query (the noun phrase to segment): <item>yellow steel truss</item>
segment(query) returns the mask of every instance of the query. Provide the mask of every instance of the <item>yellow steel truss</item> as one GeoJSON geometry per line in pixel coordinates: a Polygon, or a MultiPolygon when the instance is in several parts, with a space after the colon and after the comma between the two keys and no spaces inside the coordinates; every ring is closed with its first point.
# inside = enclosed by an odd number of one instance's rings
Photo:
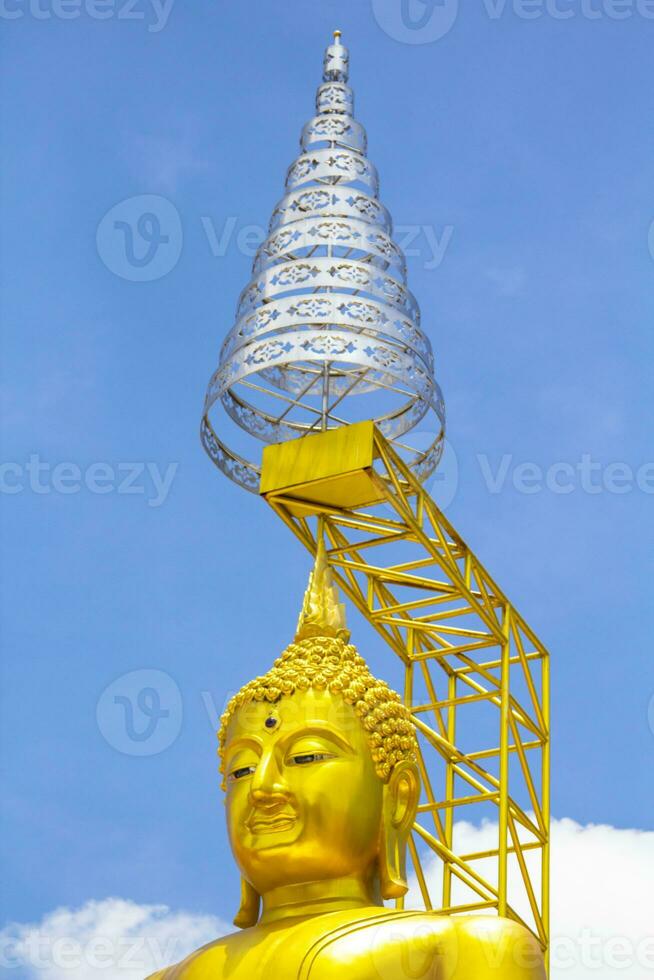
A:
{"type": "Polygon", "coordinates": [[[372,423],[362,423],[264,449],[261,491],[268,503],[313,554],[320,534],[324,535],[329,562],[342,589],[400,659],[404,673],[404,699],[412,711],[419,738],[423,792],[409,852],[425,908],[450,913],[490,910],[523,922],[548,948],[549,755],[548,655],[546,649],[394,450],[372,423]],[[485,825],[494,838],[489,847],[472,853],[463,844],[462,822],[485,825]],[[442,894],[436,897],[425,863],[436,854],[442,863],[442,894]]]}

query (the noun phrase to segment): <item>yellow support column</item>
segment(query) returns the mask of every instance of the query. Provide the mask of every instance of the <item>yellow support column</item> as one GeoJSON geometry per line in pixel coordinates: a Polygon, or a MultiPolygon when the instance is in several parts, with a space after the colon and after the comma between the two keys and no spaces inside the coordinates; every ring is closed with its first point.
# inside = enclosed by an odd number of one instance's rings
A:
{"type": "Polygon", "coordinates": [[[264,449],[260,494],[312,554],[321,536],[337,583],[400,660],[404,670],[404,698],[413,715],[419,739],[423,794],[409,850],[425,908],[457,913],[488,909],[526,924],[546,950],[548,942],[549,778],[548,652],[373,422],[363,421],[264,449]],[[460,819],[479,824],[494,813],[498,826],[498,846],[474,853],[458,853],[455,827],[460,819]],[[429,894],[426,865],[437,857],[444,864],[441,901],[429,894]],[[489,731],[498,732],[498,743],[489,743],[489,731]]]}

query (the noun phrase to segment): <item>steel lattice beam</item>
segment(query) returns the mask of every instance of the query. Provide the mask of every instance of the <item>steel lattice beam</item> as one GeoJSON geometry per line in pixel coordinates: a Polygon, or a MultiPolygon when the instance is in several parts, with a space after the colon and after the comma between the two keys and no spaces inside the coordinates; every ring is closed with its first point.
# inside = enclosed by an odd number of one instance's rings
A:
{"type": "Polygon", "coordinates": [[[425,908],[452,913],[488,909],[523,922],[547,949],[549,926],[549,712],[547,651],[393,448],[372,423],[362,423],[265,449],[261,491],[268,503],[311,553],[315,553],[319,533],[324,535],[328,559],[340,587],[400,659],[404,673],[404,700],[412,711],[421,747],[419,765],[424,789],[409,852],[425,908]],[[493,810],[500,831],[492,846],[476,853],[463,853],[457,843],[456,822],[464,820],[478,825],[493,810]],[[423,862],[431,851],[443,861],[442,893],[431,894],[423,862]]]}

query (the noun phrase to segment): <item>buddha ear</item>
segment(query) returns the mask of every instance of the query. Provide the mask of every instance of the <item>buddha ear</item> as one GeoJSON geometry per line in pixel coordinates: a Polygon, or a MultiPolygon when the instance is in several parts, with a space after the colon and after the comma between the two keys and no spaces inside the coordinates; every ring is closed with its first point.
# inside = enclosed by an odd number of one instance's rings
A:
{"type": "Polygon", "coordinates": [[[379,859],[380,880],[382,899],[398,898],[406,894],[408,887],[406,879],[406,847],[411,828],[414,822],[419,798],[419,777],[417,767],[414,762],[404,761],[394,767],[388,783],[384,788],[383,815],[379,859]]]}
{"type": "Polygon", "coordinates": [[[245,878],[241,877],[241,901],[239,909],[233,921],[234,925],[243,929],[254,926],[258,922],[260,906],[260,895],[256,890],[245,878]]]}

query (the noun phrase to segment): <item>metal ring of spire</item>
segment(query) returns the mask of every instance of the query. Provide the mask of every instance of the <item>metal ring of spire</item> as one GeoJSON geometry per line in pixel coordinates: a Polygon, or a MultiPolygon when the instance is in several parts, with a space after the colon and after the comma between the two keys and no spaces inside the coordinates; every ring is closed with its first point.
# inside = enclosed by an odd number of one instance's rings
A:
{"type": "Polygon", "coordinates": [[[442,395],[434,379],[432,345],[421,330],[418,304],[406,285],[406,257],[392,238],[392,217],[378,199],[379,179],[376,169],[366,157],[366,130],[353,117],[353,93],[347,84],[349,54],[337,35],[325,54],[323,79],[316,96],[316,115],[301,129],[301,154],[287,170],[285,195],[272,212],[268,236],[255,255],[252,278],[239,297],[235,322],[222,345],[219,364],[208,385],[201,431],[203,445],[214,462],[232,480],[251,491],[258,492],[259,467],[239,451],[229,448],[214,427],[217,407],[236,425],[236,431],[266,443],[276,443],[367,417],[374,418],[384,435],[397,446],[420,479],[425,479],[440,461],[446,420],[442,395]],[[421,422],[432,434],[426,449],[407,446],[403,438],[421,422]],[[368,398],[369,412],[358,407],[368,398]]]}

